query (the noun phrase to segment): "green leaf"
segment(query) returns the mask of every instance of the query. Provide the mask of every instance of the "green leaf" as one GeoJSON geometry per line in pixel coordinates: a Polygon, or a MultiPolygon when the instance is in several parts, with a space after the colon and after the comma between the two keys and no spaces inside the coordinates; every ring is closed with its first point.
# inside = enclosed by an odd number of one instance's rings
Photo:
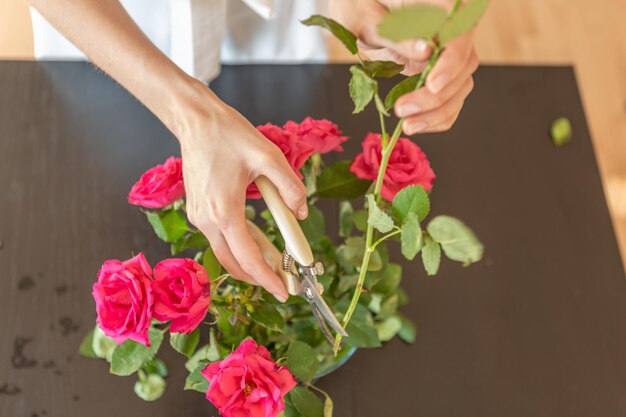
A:
{"type": "Polygon", "coordinates": [[[200,336],[200,332],[199,328],[197,328],[189,334],[179,333],[174,333],[170,332],[170,343],[173,348],[178,352],[184,355],[189,358],[193,355],[197,346],[199,342],[200,336]]]}
{"type": "Polygon", "coordinates": [[[392,294],[381,301],[381,305],[380,303],[380,308],[377,314],[377,319],[383,319],[392,315],[397,312],[398,304],[398,294],[392,294]]]}
{"type": "Polygon", "coordinates": [[[151,328],[149,332],[149,338],[151,343],[150,347],[144,345],[129,339],[114,350],[111,361],[110,372],[115,375],[124,376],[130,375],[135,372],[148,362],[153,359],[161,344],[163,339],[163,333],[157,329],[151,328]]]}
{"type": "Polygon", "coordinates": [[[187,376],[184,387],[184,390],[192,390],[203,393],[206,393],[209,387],[208,380],[200,373],[205,367],[210,362],[206,360],[202,360],[197,362],[196,366],[192,372],[187,376]]]}
{"type": "Polygon", "coordinates": [[[142,369],[148,374],[156,374],[164,378],[168,376],[168,370],[166,365],[161,359],[154,358],[154,359],[145,364],[142,369]]]}
{"type": "Polygon", "coordinates": [[[319,15],[314,15],[302,21],[301,21],[304,25],[311,26],[318,26],[330,30],[335,37],[353,54],[356,54],[358,50],[357,45],[357,39],[355,35],[339,23],[332,19],[319,15]]]}
{"type": "Polygon", "coordinates": [[[386,96],[384,102],[384,106],[386,110],[392,109],[399,98],[405,94],[413,91],[416,89],[418,82],[422,74],[416,74],[405,78],[391,89],[386,96]]]}
{"type": "Polygon", "coordinates": [[[310,244],[320,242],[325,235],[325,222],[323,213],[315,206],[309,206],[309,213],[306,219],[299,222],[301,228],[310,244]]]}
{"type": "MultiPolygon", "coordinates": [[[[362,319],[355,313],[348,324],[346,330],[349,335],[349,337],[343,339],[347,345],[352,346],[366,348],[373,348],[380,347],[381,345],[375,326],[368,313],[368,319],[362,319]]],[[[365,310],[367,310],[362,306],[358,306],[365,310]]]]}
{"type": "Polygon", "coordinates": [[[390,78],[402,72],[405,66],[392,61],[364,61],[362,64],[363,69],[366,73],[368,75],[373,78],[390,78]]]}
{"type": "Polygon", "coordinates": [[[428,275],[432,276],[437,274],[439,268],[441,257],[441,249],[439,243],[435,242],[429,235],[424,235],[424,245],[422,249],[422,259],[424,267],[428,275]]]}
{"type": "Polygon", "coordinates": [[[476,24],[487,8],[490,0],[469,0],[466,2],[461,4],[454,14],[444,22],[439,31],[439,41],[442,46],[447,44],[455,38],[469,32],[476,24]]]}
{"type": "Polygon", "coordinates": [[[347,274],[340,276],[338,285],[337,286],[337,294],[340,295],[349,290],[355,288],[358,281],[358,274],[347,274]]]}
{"type": "Polygon", "coordinates": [[[327,198],[353,199],[364,195],[372,183],[368,180],[362,180],[350,171],[351,161],[344,160],[325,167],[318,178],[317,183],[317,195],[327,198]]]}
{"type": "Polygon", "coordinates": [[[360,113],[373,98],[377,90],[377,82],[366,74],[361,67],[357,65],[354,65],[349,68],[352,75],[349,85],[349,92],[355,106],[353,114],[360,113]]]}
{"type": "Polygon", "coordinates": [[[378,25],[378,31],[381,36],[396,42],[412,39],[428,39],[433,37],[446,19],[447,15],[446,10],[437,6],[424,3],[397,9],[388,12],[378,25]]]}
{"type": "Polygon", "coordinates": [[[181,239],[179,239],[171,244],[171,252],[173,256],[187,249],[204,249],[208,247],[209,243],[205,236],[200,232],[186,233],[181,239]]]}
{"type": "Polygon", "coordinates": [[[409,319],[403,315],[399,314],[398,313],[398,317],[400,317],[402,325],[399,331],[398,330],[398,335],[404,342],[409,343],[414,343],[416,339],[416,334],[417,332],[415,324],[409,319]]]}
{"type": "Polygon", "coordinates": [[[164,210],[158,212],[150,211],[146,213],[148,220],[152,226],[157,236],[162,240],[169,243],[175,242],[181,238],[188,231],[188,227],[186,219],[179,211],[173,210],[164,210]]]}
{"type": "Polygon", "coordinates": [[[95,352],[93,348],[94,329],[91,329],[83,339],[79,347],[79,354],[85,357],[90,358],[98,358],[98,356],[95,352]]]}
{"type": "MultiPolygon", "coordinates": [[[[345,244],[338,249],[338,255],[349,265],[356,267],[360,267],[362,262],[365,249],[365,239],[361,236],[356,237],[351,237],[345,240],[345,244]]],[[[368,271],[377,271],[381,269],[383,265],[383,262],[377,249],[371,255],[368,271]]]]}
{"type": "Polygon", "coordinates": [[[400,330],[402,326],[401,320],[396,316],[391,316],[386,319],[376,324],[376,328],[379,338],[381,342],[386,342],[392,339],[400,330]]]}
{"type": "Polygon", "coordinates": [[[287,365],[289,369],[297,378],[306,383],[311,382],[320,366],[315,350],[306,343],[295,340],[290,343],[287,353],[287,365]]]}
{"type": "Polygon", "coordinates": [[[219,347],[215,333],[215,329],[211,327],[210,332],[210,340],[208,344],[203,346],[197,350],[189,360],[185,363],[185,367],[190,373],[197,368],[199,363],[203,361],[208,362],[214,362],[220,360],[221,358],[219,347]]]}
{"type": "Polygon", "coordinates": [[[208,275],[210,280],[214,280],[220,276],[221,272],[221,265],[216,257],[212,248],[208,247],[203,254],[202,259],[202,263],[208,275]]]}
{"type": "Polygon", "coordinates": [[[354,225],[352,217],[353,215],[353,207],[349,201],[341,201],[339,207],[339,235],[343,237],[349,236],[351,232],[354,225]]]}
{"type": "Polygon", "coordinates": [[[560,117],[554,121],[551,127],[551,137],[553,142],[555,146],[560,146],[564,145],[570,141],[572,136],[572,129],[570,121],[564,117],[560,117]]]}
{"type": "Polygon", "coordinates": [[[368,224],[378,230],[382,233],[388,233],[393,229],[394,225],[393,219],[386,213],[379,208],[376,202],[375,198],[373,194],[367,194],[368,206],[368,224]]]}
{"type": "Polygon", "coordinates": [[[357,210],[353,215],[353,220],[354,224],[358,231],[365,232],[367,228],[367,224],[368,212],[365,210],[357,210]]]}
{"type": "Polygon", "coordinates": [[[270,330],[281,332],[285,332],[285,328],[286,326],[284,317],[278,311],[275,306],[269,303],[262,303],[252,312],[251,317],[255,322],[266,328],[270,330]]]}
{"type": "Polygon", "coordinates": [[[290,404],[295,410],[290,410],[286,409],[286,417],[324,417],[323,405],[320,398],[308,390],[300,386],[296,386],[289,392],[288,396],[290,404]],[[300,414],[292,414],[295,411],[300,414]]]}
{"type": "Polygon", "coordinates": [[[119,346],[113,339],[105,335],[104,333],[97,324],[94,329],[93,337],[92,342],[92,349],[95,355],[99,358],[105,359],[107,362],[111,362],[111,360],[113,353],[119,346]]]}
{"type": "Polygon", "coordinates": [[[397,193],[392,202],[392,211],[398,220],[402,224],[406,221],[407,215],[412,212],[418,215],[418,221],[422,221],[428,213],[430,209],[430,203],[428,195],[421,185],[412,185],[402,189],[397,193]]]}
{"type": "Polygon", "coordinates": [[[470,229],[458,219],[450,216],[440,215],[431,220],[427,228],[428,232],[434,241],[438,242],[448,258],[467,264],[479,261],[482,257],[484,250],[483,246],[471,229],[470,229]]]}
{"type": "Polygon", "coordinates": [[[421,248],[422,242],[422,232],[417,215],[413,212],[409,212],[402,227],[401,234],[401,251],[406,259],[411,260],[415,257],[421,248]]]}
{"type": "Polygon", "coordinates": [[[256,208],[250,205],[246,205],[245,210],[245,215],[246,219],[253,222],[256,216],[256,208]]]}
{"type": "Polygon", "coordinates": [[[145,401],[154,401],[162,397],[165,391],[166,385],[164,378],[157,374],[150,374],[143,378],[137,381],[134,386],[134,391],[138,397],[145,401]]]}
{"type": "Polygon", "coordinates": [[[390,294],[396,291],[398,287],[402,277],[402,267],[398,264],[390,263],[380,272],[381,276],[377,280],[376,284],[371,287],[371,290],[377,293],[384,294],[390,294]]]}

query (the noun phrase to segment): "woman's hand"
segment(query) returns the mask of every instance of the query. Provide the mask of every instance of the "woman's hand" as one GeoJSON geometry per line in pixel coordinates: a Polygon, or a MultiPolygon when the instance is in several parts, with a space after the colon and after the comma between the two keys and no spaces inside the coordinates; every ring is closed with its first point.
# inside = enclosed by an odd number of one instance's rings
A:
{"type": "Polygon", "coordinates": [[[287,300],[288,295],[282,280],[265,262],[261,251],[248,230],[245,215],[246,187],[260,175],[266,176],[278,188],[285,203],[300,220],[307,217],[306,190],[302,182],[296,175],[279,149],[261,134],[239,113],[222,102],[205,86],[198,83],[195,94],[187,101],[181,118],[174,131],[181,142],[184,177],[187,195],[187,210],[190,221],[202,231],[208,239],[219,261],[233,277],[265,288],[281,301],[287,300]]]}
{"type": "MultiPolygon", "coordinates": [[[[471,32],[454,40],[447,45],[426,80],[425,88],[406,94],[397,100],[394,110],[397,116],[405,118],[402,130],[408,135],[425,132],[438,132],[450,129],[460,113],[464,101],[473,88],[473,75],[479,64],[473,43],[473,33],[471,32]]],[[[417,0],[331,0],[330,6],[331,17],[340,22],[358,36],[359,53],[371,60],[390,60],[405,65],[404,75],[411,75],[421,72],[427,64],[428,59],[432,53],[432,49],[425,40],[417,39],[394,43],[379,36],[377,30],[378,24],[388,11],[421,2],[417,0]]],[[[452,6],[453,0],[430,0],[429,4],[437,4],[448,9],[452,6]]]]}

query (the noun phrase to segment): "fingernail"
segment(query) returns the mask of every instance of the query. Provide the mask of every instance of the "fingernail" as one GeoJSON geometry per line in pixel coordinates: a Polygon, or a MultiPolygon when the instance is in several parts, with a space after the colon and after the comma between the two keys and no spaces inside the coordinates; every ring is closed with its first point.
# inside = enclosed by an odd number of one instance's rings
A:
{"type": "Polygon", "coordinates": [[[428,126],[426,122],[422,121],[418,121],[418,122],[409,123],[405,123],[405,128],[408,134],[414,134],[419,132],[423,130],[428,126]]]}
{"type": "Polygon", "coordinates": [[[418,105],[414,103],[409,103],[400,105],[397,106],[396,115],[399,117],[405,117],[417,113],[421,110],[420,109],[418,105]]]}
{"type": "Polygon", "coordinates": [[[304,220],[307,217],[308,213],[308,208],[306,204],[297,209],[297,215],[300,220],[304,220]]]}
{"type": "Polygon", "coordinates": [[[415,42],[415,49],[418,54],[422,55],[426,53],[429,46],[429,44],[425,41],[420,39],[415,42]]]}
{"type": "Polygon", "coordinates": [[[429,85],[429,89],[434,93],[438,93],[447,83],[449,79],[449,75],[445,73],[443,73],[434,79],[429,85]]]}
{"type": "Polygon", "coordinates": [[[278,294],[273,294],[276,299],[280,302],[283,303],[287,301],[287,298],[285,296],[278,294]]]}

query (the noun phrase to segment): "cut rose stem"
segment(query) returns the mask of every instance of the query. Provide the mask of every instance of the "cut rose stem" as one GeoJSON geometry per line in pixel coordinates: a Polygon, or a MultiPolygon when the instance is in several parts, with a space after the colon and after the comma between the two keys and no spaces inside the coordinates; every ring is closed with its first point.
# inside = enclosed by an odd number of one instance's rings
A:
{"type": "MultiPolygon", "coordinates": [[[[373,227],[368,223],[366,231],[366,242],[356,287],[352,297],[351,301],[342,321],[343,328],[346,329],[349,322],[358,304],[369,265],[371,255],[376,248],[372,244],[374,233],[373,227]]],[[[384,179],[390,157],[402,131],[402,126],[405,118],[400,118],[395,128],[388,144],[383,143],[381,163],[379,169],[374,190],[374,195],[376,202],[379,202],[384,179]]],[[[416,90],[422,87],[425,83],[426,78],[434,66],[441,53],[442,49],[438,45],[434,45],[434,50],[425,69],[421,74],[416,86],[416,90]]],[[[342,338],[342,334],[336,334],[335,343],[333,347],[336,356],[340,348],[342,338]]],[[[383,114],[379,111],[381,122],[381,130],[385,131],[383,114]]]]}

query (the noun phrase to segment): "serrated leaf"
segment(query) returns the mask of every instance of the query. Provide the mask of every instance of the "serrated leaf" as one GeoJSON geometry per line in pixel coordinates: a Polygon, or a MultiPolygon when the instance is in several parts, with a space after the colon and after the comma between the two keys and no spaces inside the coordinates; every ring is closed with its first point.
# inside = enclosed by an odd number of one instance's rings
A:
{"type": "Polygon", "coordinates": [[[352,114],[360,113],[370,102],[374,97],[377,90],[377,82],[366,74],[362,68],[358,65],[354,65],[349,68],[352,75],[349,84],[349,92],[355,106],[352,114]]]}
{"type": "Polygon", "coordinates": [[[207,393],[209,385],[208,380],[200,373],[206,366],[210,362],[207,360],[202,360],[197,362],[196,366],[192,372],[187,376],[184,387],[184,390],[193,390],[202,393],[207,393]]]}
{"type": "Polygon", "coordinates": [[[184,355],[189,358],[193,355],[197,346],[199,342],[200,336],[200,332],[198,328],[188,334],[178,333],[170,333],[170,343],[173,348],[178,352],[184,355]]]}
{"type": "Polygon", "coordinates": [[[296,386],[289,392],[288,396],[290,404],[296,410],[291,410],[290,407],[285,409],[286,417],[324,417],[323,405],[320,398],[305,388],[304,387],[296,386]],[[300,414],[293,414],[293,411],[295,411],[300,414]]]}
{"type": "Polygon", "coordinates": [[[303,382],[308,383],[313,379],[320,366],[315,350],[310,346],[303,342],[295,340],[290,343],[287,353],[287,365],[292,374],[303,382]]]}
{"type": "Polygon", "coordinates": [[[435,242],[429,235],[424,235],[424,245],[422,249],[422,259],[424,267],[428,275],[432,276],[437,274],[439,268],[441,257],[441,249],[439,243],[435,242]]]}
{"type": "Polygon", "coordinates": [[[356,54],[358,50],[357,45],[357,39],[355,35],[341,24],[332,19],[319,15],[314,15],[302,21],[303,25],[312,26],[318,26],[330,30],[333,35],[353,54],[356,54]]]}
{"type": "Polygon", "coordinates": [[[203,254],[202,259],[202,264],[208,275],[210,280],[214,280],[220,276],[221,272],[221,265],[216,257],[212,248],[208,247],[203,254]]]}
{"type": "Polygon", "coordinates": [[[352,199],[362,196],[366,193],[372,181],[359,179],[356,175],[350,172],[350,167],[353,162],[344,160],[325,167],[324,168],[317,180],[317,189],[316,194],[322,197],[329,198],[352,199]]]}
{"type": "Polygon", "coordinates": [[[391,89],[386,96],[384,102],[384,106],[386,110],[392,109],[399,98],[405,94],[411,92],[415,90],[422,74],[420,73],[405,78],[391,89]]]}
{"type": "Polygon", "coordinates": [[[368,224],[378,230],[382,233],[387,233],[393,229],[394,225],[393,219],[386,213],[379,208],[373,195],[368,193],[367,197],[368,203],[368,224]]]}
{"type": "Polygon", "coordinates": [[[98,358],[98,356],[93,349],[93,345],[94,329],[91,329],[85,336],[81,342],[79,349],[79,355],[89,358],[98,358]]]}
{"type": "Polygon", "coordinates": [[[401,320],[396,316],[391,316],[380,322],[376,324],[376,328],[379,338],[381,342],[386,342],[390,340],[398,333],[402,326],[401,320]]]}
{"type": "Polygon", "coordinates": [[[406,259],[411,260],[416,256],[420,249],[422,244],[422,232],[417,215],[413,212],[409,212],[402,227],[401,234],[401,251],[406,259]]]}
{"type": "Polygon", "coordinates": [[[157,236],[162,240],[169,243],[175,242],[184,236],[184,234],[188,231],[188,227],[186,219],[179,211],[173,210],[165,210],[157,212],[151,211],[145,213],[157,236]]]}
{"type": "Polygon", "coordinates": [[[412,39],[428,39],[434,36],[446,19],[447,15],[446,10],[438,6],[423,3],[390,11],[381,21],[378,26],[378,31],[381,36],[396,42],[412,39]]]}
{"type": "Polygon", "coordinates": [[[149,332],[149,337],[151,344],[149,347],[129,339],[115,349],[112,354],[110,372],[115,375],[124,376],[130,375],[135,372],[148,362],[153,359],[163,340],[163,333],[157,329],[151,328],[149,332]]]}
{"type": "Polygon", "coordinates": [[[143,379],[138,380],[134,386],[134,391],[138,397],[145,401],[154,401],[162,397],[165,391],[166,387],[166,382],[163,377],[157,374],[149,374],[143,379]]]}
{"type": "Polygon", "coordinates": [[[286,326],[284,317],[278,311],[275,306],[269,303],[262,303],[251,313],[251,317],[254,321],[267,329],[280,332],[284,332],[286,326]]]}
{"type": "Polygon", "coordinates": [[[467,264],[479,261],[482,257],[484,250],[483,246],[471,229],[458,219],[450,216],[441,215],[434,218],[428,225],[427,230],[432,239],[441,245],[441,248],[448,258],[467,264]]]}
{"type": "Polygon", "coordinates": [[[354,225],[352,215],[353,217],[353,207],[349,201],[341,201],[339,207],[339,236],[345,237],[349,236],[351,232],[354,225]]]}
{"type": "Polygon", "coordinates": [[[405,66],[392,61],[363,61],[362,66],[364,70],[370,77],[375,78],[389,78],[394,76],[402,72],[405,66]]]}
{"type": "Polygon", "coordinates": [[[454,14],[444,22],[439,31],[439,41],[442,46],[448,43],[457,37],[469,32],[477,23],[488,7],[489,0],[469,0],[466,2],[461,4],[454,14]]]}
{"type": "Polygon", "coordinates": [[[392,202],[392,211],[400,223],[404,223],[409,212],[417,214],[419,221],[422,221],[427,215],[430,209],[430,203],[428,195],[421,185],[412,185],[402,189],[397,193],[392,202]]]}

